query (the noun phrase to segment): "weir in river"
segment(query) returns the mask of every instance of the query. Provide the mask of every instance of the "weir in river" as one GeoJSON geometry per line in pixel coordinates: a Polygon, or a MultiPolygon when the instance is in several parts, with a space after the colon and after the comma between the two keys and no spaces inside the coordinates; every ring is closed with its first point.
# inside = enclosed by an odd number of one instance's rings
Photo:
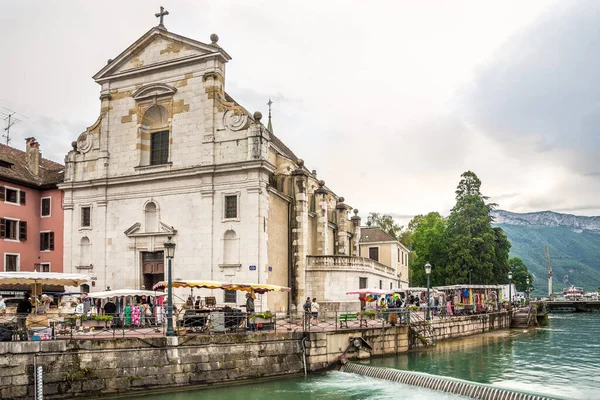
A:
{"type": "Polygon", "coordinates": [[[380,379],[393,381],[424,388],[465,396],[472,399],[487,400],[551,400],[554,398],[533,394],[514,391],[466,381],[416,372],[397,370],[381,367],[375,367],[348,362],[341,367],[342,372],[352,373],[380,379]]]}

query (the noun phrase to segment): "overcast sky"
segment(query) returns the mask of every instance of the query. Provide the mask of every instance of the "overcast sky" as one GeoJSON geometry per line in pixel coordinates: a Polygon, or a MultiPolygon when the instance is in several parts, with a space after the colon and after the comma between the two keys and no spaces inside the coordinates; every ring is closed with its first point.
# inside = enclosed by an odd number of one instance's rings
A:
{"type": "Polygon", "coordinates": [[[99,113],[99,86],[90,77],[158,22],[154,16],[161,4],[171,13],[164,21],[168,30],[209,44],[209,34],[218,33],[219,43],[233,58],[227,65],[226,91],[251,112],[259,110],[266,114],[268,97],[273,98],[273,130],[332,189],[365,217],[371,211],[394,214],[404,223],[407,216],[434,211],[447,214],[455,202],[454,191],[463,171],[472,170],[483,180],[482,191],[503,209],[518,212],[549,210],[585,215],[600,215],[600,168],[598,157],[600,140],[595,123],[600,123],[600,1],[482,1],[286,1],[282,0],[246,1],[166,1],[3,1],[0,16],[0,105],[28,117],[11,129],[12,145],[24,149],[24,137],[36,136],[45,157],[61,162],[78,135],[96,120],[99,113]]]}

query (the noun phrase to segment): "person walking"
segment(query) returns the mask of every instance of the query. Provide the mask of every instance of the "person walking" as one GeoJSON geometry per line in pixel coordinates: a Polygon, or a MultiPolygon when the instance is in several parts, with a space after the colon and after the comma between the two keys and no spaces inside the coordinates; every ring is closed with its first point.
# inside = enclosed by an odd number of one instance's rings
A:
{"type": "Polygon", "coordinates": [[[317,325],[319,324],[318,317],[319,309],[319,305],[317,302],[317,301],[316,297],[312,299],[311,306],[311,310],[313,325],[317,325]]]}
{"type": "Polygon", "coordinates": [[[305,303],[303,304],[304,316],[304,327],[306,330],[310,326],[311,314],[311,306],[312,302],[310,297],[307,297],[305,303]]]}
{"type": "Polygon", "coordinates": [[[1,295],[0,298],[0,315],[5,315],[6,311],[6,304],[1,295]]]}

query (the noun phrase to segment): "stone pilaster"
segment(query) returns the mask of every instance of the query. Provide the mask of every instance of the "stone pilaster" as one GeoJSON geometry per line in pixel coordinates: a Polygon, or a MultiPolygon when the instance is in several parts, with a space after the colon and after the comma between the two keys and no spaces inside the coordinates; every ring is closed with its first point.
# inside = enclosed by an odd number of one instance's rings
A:
{"type": "Polygon", "coordinates": [[[317,221],[316,229],[317,241],[317,255],[329,255],[328,242],[328,212],[327,191],[324,187],[325,183],[322,179],[318,183],[319,187],[314,192],[315,197],[317,221]]]}
{"type": "Polygon", "coordinates": [[[308,172],[303,169],[304,163],[302,159],[297,161],[298,168],[292,172],[292,177],[294,188],[294,198],[292,236],[293,275],[294,279],[293,286],[294,292],[292,293],[294,305],[299,308],[302,304],[303,300],[306,296],[306,258],[308,250],[308,231],[309,227],[308,218],[309,207],[308,198],[308,172]]]}
{"type": "Polygon", "coordinates": [[[337,232],[338,254],[343,255],[350,255],[349,231],[348,210],[348,206],[343,202],[345,201],[344,197],[340,197],[336,206],[337,220],[338,229],[337,232]]]}
{"type": "Polygon", "coordinates": [[[358,216],[359,210],[354,208],[353,213],[355,214],[351,218],[352,223],[354,227],[353,238],[352,243],[353,251],[353,255],[359,256],[359,251],[361,231],[361,218],[362,217],[358,216]]]}

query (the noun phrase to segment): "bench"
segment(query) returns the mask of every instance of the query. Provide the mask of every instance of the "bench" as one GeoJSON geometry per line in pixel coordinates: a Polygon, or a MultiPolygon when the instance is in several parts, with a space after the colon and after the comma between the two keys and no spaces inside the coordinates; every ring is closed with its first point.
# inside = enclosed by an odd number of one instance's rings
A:
{"type": "Polygon", "coordinates": [[[357,320],[357,315],[354,313],[343,313],[339,315],[340,328],[344,327],[344,323],[346,328],[348,327],[348,321],[353,321],[357,320]]]}

